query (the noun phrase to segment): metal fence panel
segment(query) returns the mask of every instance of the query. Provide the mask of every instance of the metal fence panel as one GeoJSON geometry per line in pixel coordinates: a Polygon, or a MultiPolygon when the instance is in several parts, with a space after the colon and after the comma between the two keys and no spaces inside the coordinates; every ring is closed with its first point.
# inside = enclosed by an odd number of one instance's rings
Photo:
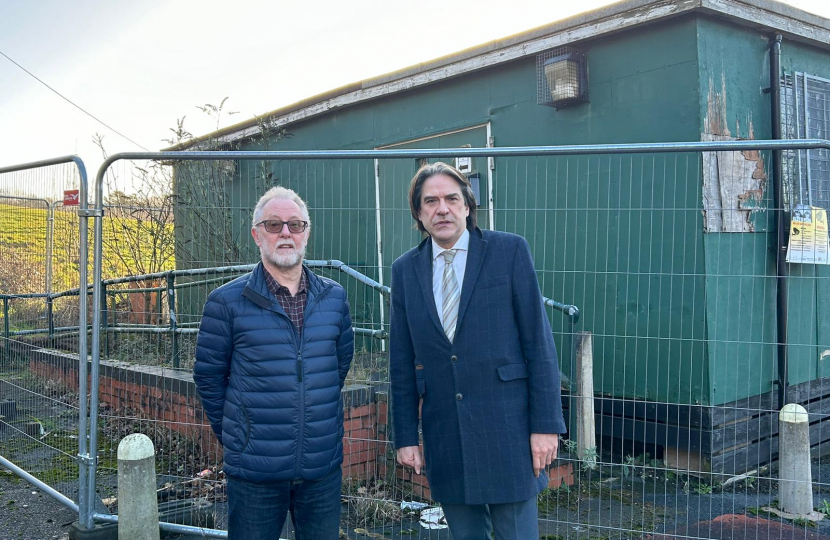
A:
{"type": "MultiPolygon", "coordinates": [[[[494,228],[520,234],[530,241],[544,295],[583,307],[580,327],[594,334],[595,388],[598,400],[597,447],[591,456],[577,459],[570,439],[564,443],[560,466],[551,469],[551,487],[540,496],[542,530],[548,535],[623,537],[644,534],[694,535],[689,527],[725,511],[744,512],[771,503],[775,488],[761,468],[739,481],[728,482],[748,462],[768,468],[778,453],[771,431],[776,404],[764,396],[771,395],[776,341],[770,308],[776,286],[769,266],[769,216],[775,209],[768,194],[759,198],[751,210],[729,201],[706,202],[707,182],[729,182],[709,162],[741,164],[735,154],[721,154],[717,161],[692,153],[653,153],[658,147],[645,145],[600,155],[600,149],[572,149],[551,157],[530,148],[521,156],[497,155],[493,191],[494,228]],[[745,424],[733,430],[723,427],[730,423],[745,424]],[[727,234],[737,226],[744,234],[727,234]]],[[[293,156],[281,154],[268,163],[224,160],[212,177],[201,162],[188,178],[185,165],[177,170],[196,193],[205,192],[204,180],[226,175],[221,201],[213,203],[193,198],[177,210],[203,226],[182,226],[180,243],[197,247],[189,259],[204,266],[252,262],[257,254],[244,232],[249,227],[250,211],[262,190],[276,183],[296,189],[310,203],[314,233],[309,258],[342,259],[383,284],[393,260],[419,239],[412,227],[404,193],[419,160],[441,152],[420,150],[417,154],[364,153],[293,156]],[[214,243],[215,236],[236,239],[233,251],[214,243]]],[[[359,353],[351,375],[354,386],[346,395],[347,411],[343,528],[351,534],[426,534],[400,508],[401,501],[431,501],[425,480],[395,466],[389,445],[384,347],[368,342],[369,365],[359,353]],[[368,409],[360,399],[369,394],[368,409]]],[[[209,482],[220,464],[205,453],[194,463],[163,475],[172,486],[196,482],[217,501],[216,523],[221,526],[221,483],[209,482]]],[[[345,277],[329,274],[348,287],[357,325],[386,328],[382,299],[372,290],[345,277]]],[[[817,311],[806,311],[792,333],[794,341],[791,377],[796,383],[815,384],[815,376],[798,357],[798,345],[812,358],[823,344],[795,330],[819,319],[817,311]]],[[[572,379],[576,341],[572,324],[560,314],[551,314],[563,374],[572,379]]],[[[793,299],[822,281],[812,274],[805,291],[800,280],[789,281],[793,299]]],[[[208,288],[193,295],[185,311],[195,318],[208,288]]],[[[689,145],[685,150],[730,148],[719,144],[689,145]]],[[[809,400],[821,399],[821,394],[799,387],[809,400]]],[[[762,168],[770,156],[758,154],[762,168]]]]}
{"type": "Polygon", "coordinates": [[[86,310],[81,308],[78,288],[86,273],[87,249],[77,209],[86,207],[86,173],[81,161],[73,157],[0,168],[0,297],[2,301],[2,349],[0,353],[0,456],[5,464],[74,510],[78,510],[80,468],[78,455],[84,453],[79,446],[85,438],[85,389],[80,393],[77,365],[73,374],[59,366],[48,367],[32,360],[47,354],[48,349],[56,346],[76,353],[85,351],[86,332],[79,336],[78,327],[85,324],[86,310]],[[78,206],[64,207],[65,191],[76,197],[78,206]],[[57,336],[66,327],[75,331],[75,337],[57,336]],[[74,288],[74,295],[52,294],[74,288]]]}
{"type": "MultiPolygon", "coordinates": [[[[221,453],[201,413],[190,373],[201,307],[209,291],[248,270],[258,255],[248,233],[253,205],[266,188],[277,184],[293,188],[309,203],[313,229],[307,257],[314,270],[341,283],[347,290],[358,337],[354,364],[344,394],[345,420],[342,530],[352,538],[447,538],[447,529],[428,529],[419,524],[419,512],[401,503],[433,503],[426,479],[396,466],[389,440],[387,351],[383,338],[388,329],[388,286],[392,261],[419,240],[405,199],[410,178],[422,160],[452,160],[458,154],[489,167],[484,157],[494,156],[494,171],[479,178],[481,192],[488,194],[480,225],[522,235],[531,245],[542,294],[551,300],[549,314],[558,350],[566,413],[573,428],[577,400],[594,401],[597,447],[579,450],[573,432],[562,442],[559,460],[550,469],[550,487],[539,496],[540,532],[550,538],[707,537],[713,527],[758,528],[762,517],[783,528],[806,525],[778,518],[768,508],[778,499],[777,379],[775,203],[768,185],[772,149],[828,147],[828,141],[743,141],[545,148],[388,151],[136,154],[113,156],[98,175],[97,200],[105,215],[96,224],[93,342],[92,444],[100,463],[89,484],[114,512],[114,450],[121,436],[141,430],[156,442],[160,501],[204,499],[213,504],[197,523],[206,535],[224,537],[225,517],[221,453]],[[575,397],[576,363],[589,341],[593,345],[594,393],[590,398],[575,397]],[[578,320],[557,302],[579,306],[578,320]]],[[[790,265],[788,400],[804,404],[809,414],[816,507],[830,509],[823,455],[830,437],[824,422],[830,392],[824,360],[830,347],[830,332],[823,311],[830,297],[827,267],[790,265]]],[[[289,526],[282,536],[294,538],[289,526]]]]}

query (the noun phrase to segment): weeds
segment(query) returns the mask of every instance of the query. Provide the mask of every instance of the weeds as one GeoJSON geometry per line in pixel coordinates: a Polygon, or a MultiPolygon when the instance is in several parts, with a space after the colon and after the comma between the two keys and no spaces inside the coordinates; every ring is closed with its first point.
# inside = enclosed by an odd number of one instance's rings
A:
{"type": "Polygon", "coordinates": [[[637,458],[628,454],[624,459],[622,465],[623,476],[627,478],[632,475],[635,470],[637,463],[637,458]]]}
{"type": "MultiPolygon", "coordinates": [[[[586,469],[594,470],[597,465],[599,457],[598,452],[596,447],[592,447],[584,450],[583,454],[580,458],[581,463],[586,469]]],[[[560,439],[560,445],[563,450],[569,454],[578,455],[578,443],[571,439],[560,439]]]]}
{"type": "Polygon", "coordinates": [[[806,528],[817,528],[817,524],[811,520],[804,518],[796,518],[790,521],[795,525],[806,528]]]}
{"type": "Polygon", "coordinates": [[[694,490],[697,494],[703,495],[707,495],[713,493],[713,486],[704,482],[700,482],[695,485],[694,490]]]}
{"type": "Polygon", "coordinates": [[[577,446],[578,448],[577,442],[571,439],[562,439],[561,442],[564,450],[569,453],[574,454],[577,452],[577,446]]]}
{"type": "Polygon", "coordinates": [[[363,484],[350,482],[346,486],[346,492],[343,497],[347,502],[350,521],[351,524],[360,528],[368,528],[391,523],[399,523],[403,515],[399,505],[391,498],[392,493],[387,485],[382,481],[363,484]]]}

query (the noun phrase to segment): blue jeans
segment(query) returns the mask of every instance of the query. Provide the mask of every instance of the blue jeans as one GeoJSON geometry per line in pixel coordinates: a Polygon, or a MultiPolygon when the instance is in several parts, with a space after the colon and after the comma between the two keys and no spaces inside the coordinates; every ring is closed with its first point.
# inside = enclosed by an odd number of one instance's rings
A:
{"type": "Polygon", "coordinates": [[[228,476],[227,484],[229,521],[228,528],[228,540],[275,540],[279,539],[289,511],[294,525],[297,540],[337,540],[339,535],[340,508],[342,473],[340,467],[319,481],[289,481],[264,484],[258,484],[228,476]]]}

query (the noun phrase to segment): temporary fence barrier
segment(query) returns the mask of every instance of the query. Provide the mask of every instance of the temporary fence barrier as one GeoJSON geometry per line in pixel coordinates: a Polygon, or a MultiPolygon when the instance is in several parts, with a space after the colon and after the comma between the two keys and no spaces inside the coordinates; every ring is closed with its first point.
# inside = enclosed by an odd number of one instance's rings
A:
{"type": "MultiPolygon", "coordinates": [[[[3,325],[0,377],[0,464],[16,472],[76,512],[79,506],[65,493],[76,494],[79,501],[88,500],[84,482],[90,463],[86,434],[88,414],[86,364],[81,363],[77,381],[78,396],[74,397],[45,379],[35,377],[29,369],[30,352],[37,347],[22,337],[37,333],[42,319],[48,320],[44,345],[51,345],[56,332],[55,321],[87,327],[86,288],[80,288],[78,301],[59,304],[67,295],[53,292],[53,287],[68,288],[87,282],[88,245],[87,240],[87,221],[91,213],[87,203],[87,178],[84,163],[74,155],[0,168],[0,241],[3,251],[0,273],[3,325]],[[65,271],[55,272],[56,260],[65,271]]],[[[87,337],[84,331],[71,346],[82,358],[87,354],[87,337]]]]}
{"type": "MultiPolygon", "coordinates": [[[[405,198],[409,179],[423,160],[493,157],[493,185],[479,185],[481,227],[520,233],[530,244],[560,355],[560,370],[570,380],[563,389],[568,416],[573,416],[575,361],[583,330],[592,333],[597,447],[578,454],[572,435],[562,443],[562,454],[539,501],[541,534],[566,537],[705,536],[705,523],[718,514],[764,514],[777,493],[770,469],[778,455],[777,422],[779,387],[789,401],[806,403],[816,454],[826,449],[823,351],[830,348],[827,326],[820,315],[829,282],[822,266],[790,265],[790,276],[779,276],[774,261],[784,253],[775,242],[776,217],[799,202],[771,198],[767,178],[778,153],[794,149],[826,156],[828,140],[792,140],[432,150],[130,153],[113,156],[101,167],[96,182],[96,208],[105,215],[95,223],[90,424],[103,426],[89,433],[90,453],[100,462],[87,478],[87,490],[109,500],[113,440],[129,431],[146,431],[157,438],[159,484],[166,498],[207,496],[217,503],[212,528],[165,523],[167,530],[224,538],[220,452],[200,413],[188,370],[202,302],[210,290],[250,268],[258,253],[247,236],[252,206],[265,189],[276,184],[296,189],[310,204],[313,219],[308,263],[346,287],[356,326],[364,332],[343,401],[346,409],[344,520],[349,535],[445,538],[446,532],[422,528],[400,503],[432,503],[426,479],[396,466],[388,439],[388,377],[385,365],[388,310],[384,294],[392,261],[418,241],[405,198]],[[124,272],[111,262],[116,230],[141,243],[137,224],[161,215],[151,229],[167,236],[175,265],[159,259],[158,272],[124,272]],[[148,210],[159,198],[126,197],[111,166],[129,160],[170,164],[172,211],[148,210]],[[776,291],[783,285],[790,293],[789,336],[777,333],[776,291]]],[[[80,504],[81,524],[117,519],[80,504]]],[[[830,491],[819,460],[815,493],[830,491]]]]}

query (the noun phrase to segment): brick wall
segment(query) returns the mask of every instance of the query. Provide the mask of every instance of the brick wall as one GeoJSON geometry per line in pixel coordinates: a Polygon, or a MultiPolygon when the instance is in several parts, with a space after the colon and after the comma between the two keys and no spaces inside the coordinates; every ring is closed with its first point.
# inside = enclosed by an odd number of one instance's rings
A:
{"type": "MultiPolygon", "coordinates": [[[[99,403],[117,412],[129,411],[144,419],[151,420],[168,429],[188,437],[194,446],[193,450],[206,458],[205,463],[221,460],[221,449],[204,415],[191,374],[159,367],[135,365],[124,362],[101,360],[99,370],[99,403]]],[[[344,412],[344,476],[369,481],[377,476],[378,446],[377,411],[374,388],[363,385],[350,385],[343,390],[344,412]]],[[[78,391],[78,356],[47,349],[33,349],[30,353],[30,369],[41,377],[61,380],[70,388],[78,391]]],[[[91,362],[88,362],[88,374],[91,370],[91,362]]]]}
{"type": "MultiPolygon", "coordinates": [[[[170,430],[187,436],[194,446],[192,451],[199,452],[210,462],[218,462],[221,458],[221,450],[205,417],[190,373],[151,366],[141,366],[118,361],[100,360],[99,402],[115,411],[131,411],[144,419],[151,420],[170,430]]],[[[390,443],[389,398],[387,391],[364,385],[348,385],[343,391],[344,414],[343,463],[344,477],[358,480],[389,479],[391,475],[411,486],[413,497],[430,500],[430,489],[425,475],[416,475],[413,471],[397,466],[394,451],[390,443]]],[[[77,391],[78,387],[78,356],[45,349],[32,349],[30,353],[30,370],[45,378],[60,380],[77,391]]],[[[551,488],[558,488],[563,482],[569,485],[573,484],[573,471],[571,463],[560,463],[549,471],[551,488]]],[[[88,373],[92,366],[88,362],[88,373]]]]}
{"type": "Polygon", "coordinates": [[[373,387],[362,385],[350,385],[345,387],[342,393],[344,406],[343,471],[343,477],[362,480],[373,480],[377,475],[378,438],[377,419],[377,410],[375,404],[375,392],[373,387]]]}

